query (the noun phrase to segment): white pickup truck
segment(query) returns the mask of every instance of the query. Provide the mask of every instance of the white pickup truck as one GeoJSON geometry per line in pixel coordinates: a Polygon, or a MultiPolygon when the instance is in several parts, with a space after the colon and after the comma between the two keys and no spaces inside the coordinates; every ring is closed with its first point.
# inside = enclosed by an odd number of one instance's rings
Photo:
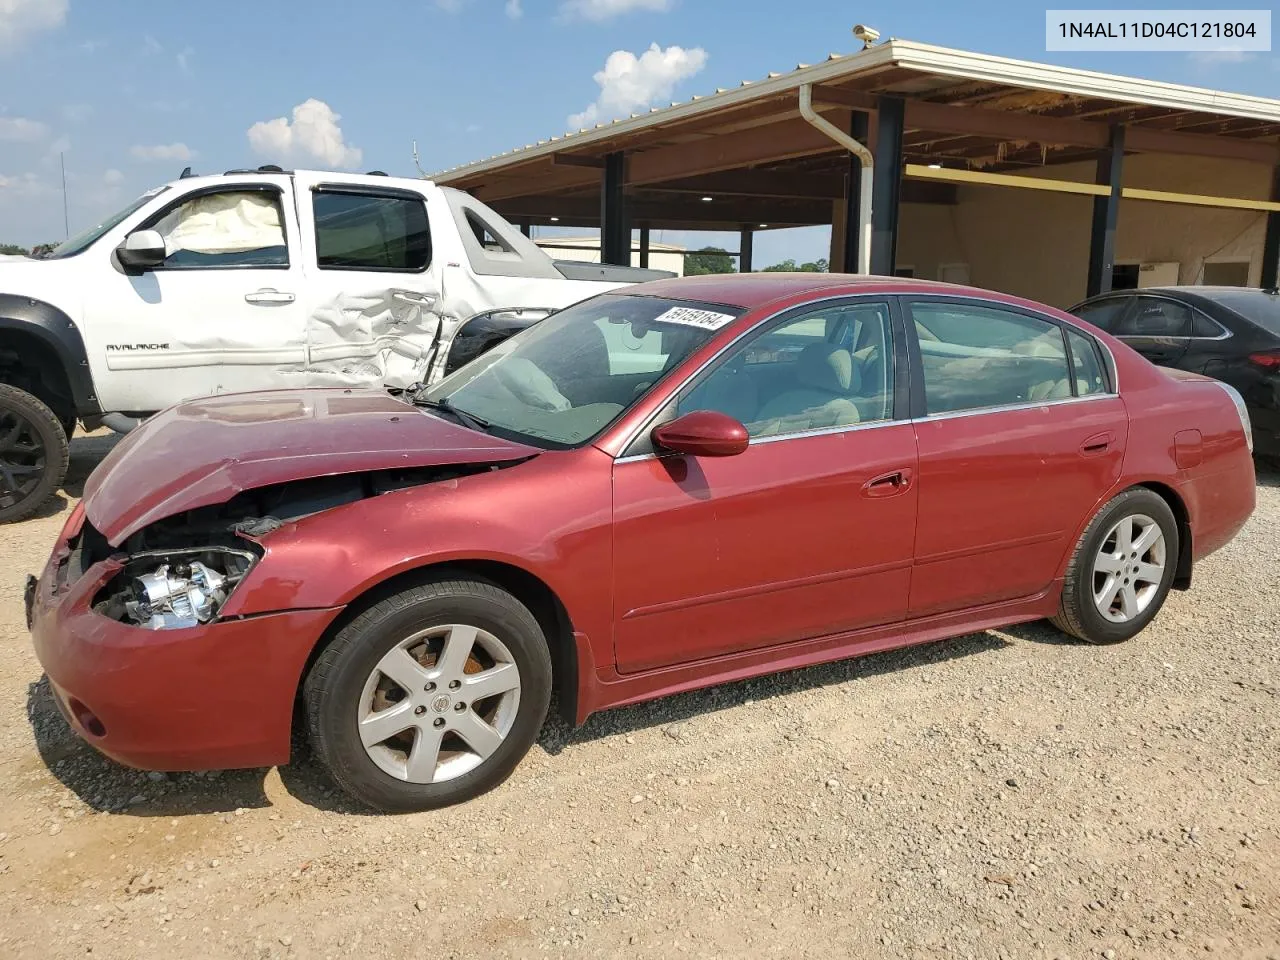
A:
{"type": "Polygon", "coordinates": [[[64,479],[69,437],[77,422],[127,432],[140,418],[192,397],[277,387],[383,384],[393,389],[435,379],[549,312],[608,289],[671,274],[659,271],[554,261],[509,222],[465,193],[417,179],[262,168],[211,176],[187,176],[149,192],[110,218],[39,258],[0,259],[0,522],[21,519],[36,511],[64,479]]]}

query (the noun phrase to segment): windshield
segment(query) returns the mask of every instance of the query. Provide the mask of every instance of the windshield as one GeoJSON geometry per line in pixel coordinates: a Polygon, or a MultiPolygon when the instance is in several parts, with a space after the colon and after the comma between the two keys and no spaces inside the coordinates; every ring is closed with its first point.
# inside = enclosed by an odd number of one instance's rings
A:
{"type": "Polygon", "coordinates": [[[656,383],[743,311],[739,308],[646,296],[602,295],[560,311],[492,349],[419,395],[419,401],[441,403],[482,422],[487,429],[545,447],[572,447],[590,440],[644,396],[656,383]]]}
{"type": "Polygon", "coordinates": [[[1243,290],[1215,294],[1213,299],[1242,316],[1272,333],[1280,334],[1280,294],[1264,290],[1243,290]]]}
{"type": "Polygon", "coordinates": [[[100,223],[85,230],[56,247],[43,259],[58,259],[73,256],[80,253],[139,209],[168,187],[163,187],[148,192],[137,198],[127,206],[100,223]]]}

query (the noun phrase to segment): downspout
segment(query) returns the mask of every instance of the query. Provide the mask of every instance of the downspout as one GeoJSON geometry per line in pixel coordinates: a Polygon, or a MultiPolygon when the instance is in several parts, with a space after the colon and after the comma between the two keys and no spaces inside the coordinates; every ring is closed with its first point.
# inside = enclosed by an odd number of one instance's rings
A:
{"type": "Polygon", "coordinates": [[[815,112],[812,103],[812,83],[804,83],[799,88],[799,109],[803,118],[826,136],[846,149],[858,159],[862,168],[860,180],[859,217],[858,274],[870,274],[871,212],[874,162],[872,154],[868,148],[815,112]]]}

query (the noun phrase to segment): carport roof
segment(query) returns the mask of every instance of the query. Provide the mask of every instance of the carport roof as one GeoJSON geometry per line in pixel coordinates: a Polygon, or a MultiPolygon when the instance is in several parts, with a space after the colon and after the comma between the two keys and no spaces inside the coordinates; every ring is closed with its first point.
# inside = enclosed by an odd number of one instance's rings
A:
{"type": "MultiPolygon", "coordinates": [[[[540,160],[587,160],[620,150],[647,150],[699,140],[728,129],[743,130],[795,113],[798,87],[807,83],[816,85],[818,109],[873,108],[876,96],[894,95],[940,107],[979,107],[983,118],[1000,113],[1081,121],[1073,126],[1027,128],[1024,136],[1007,136],[979,124],[971,134],[936,136],[930,119],[939,116],[938,108],[907,119],[906,158],[963,158],[969,166],[993,168],[1044,164],[1052,151],[1060,161],[1074,158],[1061,147],[1099,147],[1107,125],[1121,122],[1148,132],[1147,148],[1159,152],[1162,133],[1196,134],[1247,142],[1223,153],[1245,159],[1265,159],[1280,131],[1280,100],[1090,71],[892,39],[854,54],[831,54],[827,60],[728,89],[559,136],[439,173],[432,178],[439,183],[468,188],[491,185],[493,178],[540,160]]],[[[812,152],[831,150],[828,142],[812,152]]]]}

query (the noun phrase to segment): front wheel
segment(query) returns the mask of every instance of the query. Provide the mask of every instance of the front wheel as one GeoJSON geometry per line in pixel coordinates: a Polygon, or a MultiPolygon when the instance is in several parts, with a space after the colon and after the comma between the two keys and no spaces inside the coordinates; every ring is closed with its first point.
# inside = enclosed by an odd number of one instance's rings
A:
{"type": "Polygon", "coordinates": [[[1132,638],[1150,623],[1165,601],[1176,571],[1180,548],[1178,526],[1168,503],[1156,493],[1143,487],[1127,490],[1108,502],[1096,515],[1077,544],[1065,576],[1060,608],[1052,622],[1061,630],[1093,644],[1118,643],[1132,638]]]}
{"type": "Polygon", "coordinates": [[[26,519],[39,510],[61,485],[68,469],[69,457],[68,435],[57,417],[43,402],[28,392],[7,384],[0,384],[0,524],[26,519]]]}
{"type": "Polygon", "coordinates": [[[331,776],[345,791],[372,807],[391,813],[435,808],[466,801],[497,786],[510,775],[533,743],[547,714],[551,689],[551,661],[546,639],[531,612],[508,592],[484,581],[448,580],[417,586],[377,603],[341,629],[320,656],[305,680],[304,695],[312,744],[331,776]]]}

